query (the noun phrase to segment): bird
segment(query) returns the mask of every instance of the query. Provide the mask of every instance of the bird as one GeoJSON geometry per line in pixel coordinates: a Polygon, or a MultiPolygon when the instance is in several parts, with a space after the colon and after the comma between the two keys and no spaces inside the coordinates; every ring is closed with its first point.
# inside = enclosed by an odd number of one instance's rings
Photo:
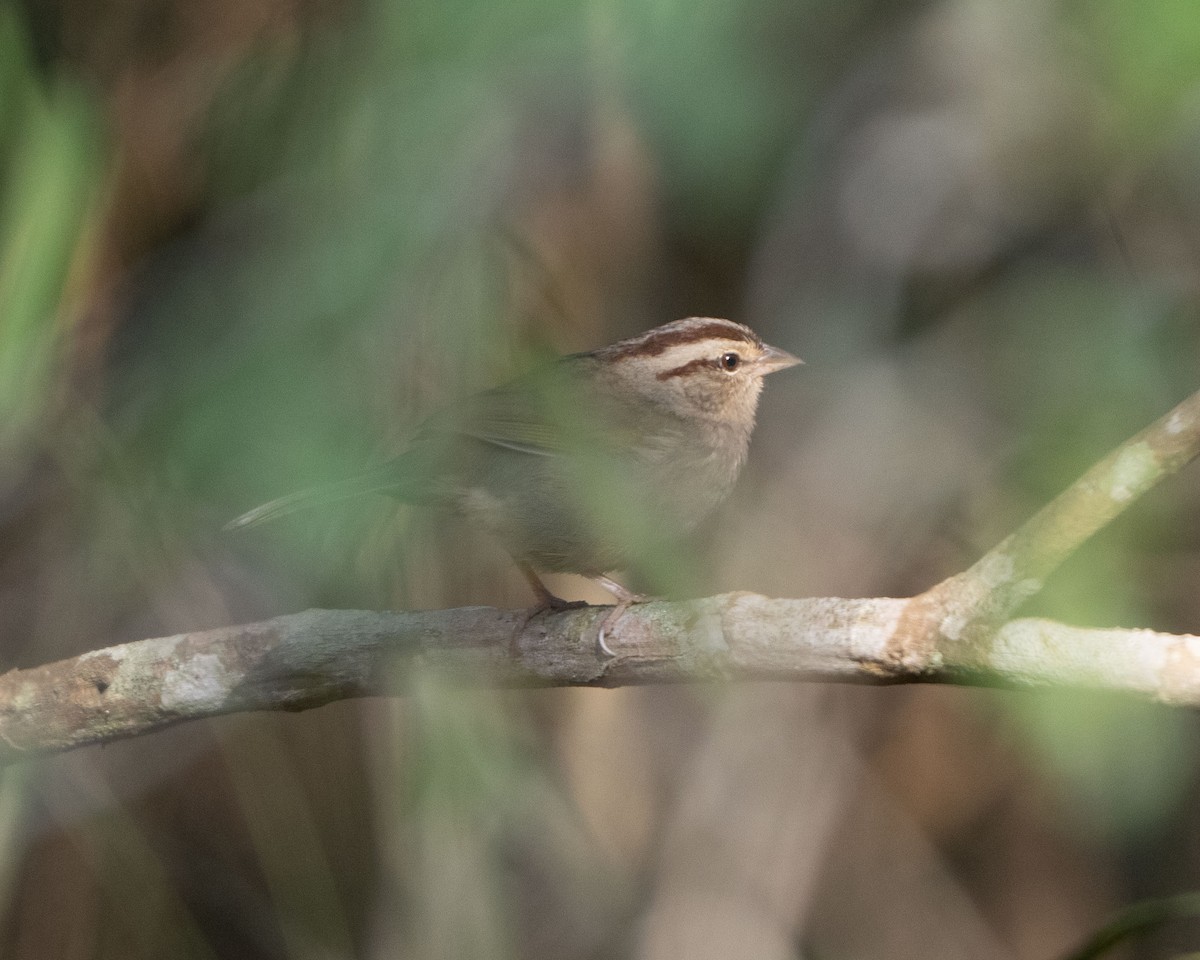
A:
{"type": "MultiPolygon", "coordinates": [[[[230,521],[226,529],[249,527],[300,511],[377,492],[404,502],[448,509],[491,534],[513,558],[538,598],[537,611],[587,606],[555,596],[537,572],[576,573],[601,585],[618,600],[614,615],[645,599],[609,576],[643,549],[676,541],[703,521],[729,495],[746,460],[765,375],[804,362],[786,351],[767,344],[745,324],[714,317],[687,317],[591,351],[564,356],[503,385],[468,396],[425,419],[401,453],[359,475],[271,500],[230,521]]],[[[598,635],[600,649],[610,654],[602,627],[598,635]]]]}

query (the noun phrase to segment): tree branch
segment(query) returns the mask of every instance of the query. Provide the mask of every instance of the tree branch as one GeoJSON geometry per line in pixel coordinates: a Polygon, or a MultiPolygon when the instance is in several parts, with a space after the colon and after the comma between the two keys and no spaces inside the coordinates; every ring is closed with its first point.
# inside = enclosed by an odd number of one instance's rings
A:
{"type": "Polygon", "coordinates": [[[889,648],[909,606],[923,599],[771,599],[754,594],[734,593],[689,602],[658,602],[632,607],[617,624],[612,659],[598,654],[594,637],[607,606],[534,618],[524,625],[525,612],[478,607],[417,613],[312,610],[259,623],[123,644],[45,666],[0,675],[0,763],[148,733],[180,722],[248,710],[304,710],[339,699],[395,693],[407,671],[420,667],[460,683],[494,686],[613,686],[667,682],[756,679],[880,683],[945,681],[1026,686],[1072,684],[1135,693],[1174,703],[1200,705],[1200,638],[1134,630],[1091,630],[1035,619],[1012,620],[995,634],[984,658],[974,649],[969,663],[956,659],[954,645],[923,664],[896,665],[889,648]]]}
{"type": "Polygon", "coordinates": [[[771,599],[743,592],[678,603],[655,602],[632,607],[607,631],[614,658],[599,654],[595,636],[607,606],[538,616],[483,607],[413,613],[314,610],[259,623],[122,644],[64,661],[0,676],[0,763],[136,736],[185,721],[249,710],[312,708],[342,698],[394,693],[408,670],[422,667],[464,683],[513,686],[564,685],[602,686],[723,679],[815,680],[871,683],[944,682],[1018,685],[1078,685],[1129,692],[1171,703],[1200,705],[1200,638],[1134,630],[1091,630],[1033,618],[1003,622],[1079,545],[1150,488],[1200,454],[1200,398],[1199,392],[1113,452],[972,567],[912,599],[771,599]]]}

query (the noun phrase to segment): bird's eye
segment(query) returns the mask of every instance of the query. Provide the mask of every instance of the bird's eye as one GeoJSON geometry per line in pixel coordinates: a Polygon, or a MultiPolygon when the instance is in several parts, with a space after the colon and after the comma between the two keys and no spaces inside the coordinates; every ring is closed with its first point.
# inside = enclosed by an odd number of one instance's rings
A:
{"type": "Polygon", "coordinates": [[[735,371],[740,366],[741,358],[739,354],[731,351],[723,354],[719,359],[719,364],[722,369],[728,372],[735,371]]]}

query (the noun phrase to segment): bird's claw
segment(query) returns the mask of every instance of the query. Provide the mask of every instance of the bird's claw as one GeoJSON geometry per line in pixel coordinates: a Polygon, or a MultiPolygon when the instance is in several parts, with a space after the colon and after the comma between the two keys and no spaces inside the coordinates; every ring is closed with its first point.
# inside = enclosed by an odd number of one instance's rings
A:
{"type": "Polygon", "coordinates": [[[616,658],[616,653],[608,645],[606,641],[606,630],[609,618],[606,616],[600,625],[597,634],[597,653],[604,658],[611,659],[616,658]]]}
{"type": "Polygon", "coordinates": [[[624,614],[630,606],[636,603],[646,602],[652,598],[637,595],[633,595],[621,600],[602,618],[598,629],[596,645],[598,655],[608,659],[616,658],[617,653],[608,645],[607,636],[609,631],[624,614]]]}

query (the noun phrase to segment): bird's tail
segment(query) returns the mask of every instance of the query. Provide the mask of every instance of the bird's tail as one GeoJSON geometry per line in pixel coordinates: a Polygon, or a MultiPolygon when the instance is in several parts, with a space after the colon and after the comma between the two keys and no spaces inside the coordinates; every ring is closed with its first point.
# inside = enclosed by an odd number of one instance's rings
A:
{"type": "Polygon", "coordinates": [[[225,531],[255,526],[298,512],[340,502],[375,493],[393,493],[405,486],[395,463],[387,463],[364,474],[295,492],[265,503],[233,519],[224,526],[225,531]]]}

